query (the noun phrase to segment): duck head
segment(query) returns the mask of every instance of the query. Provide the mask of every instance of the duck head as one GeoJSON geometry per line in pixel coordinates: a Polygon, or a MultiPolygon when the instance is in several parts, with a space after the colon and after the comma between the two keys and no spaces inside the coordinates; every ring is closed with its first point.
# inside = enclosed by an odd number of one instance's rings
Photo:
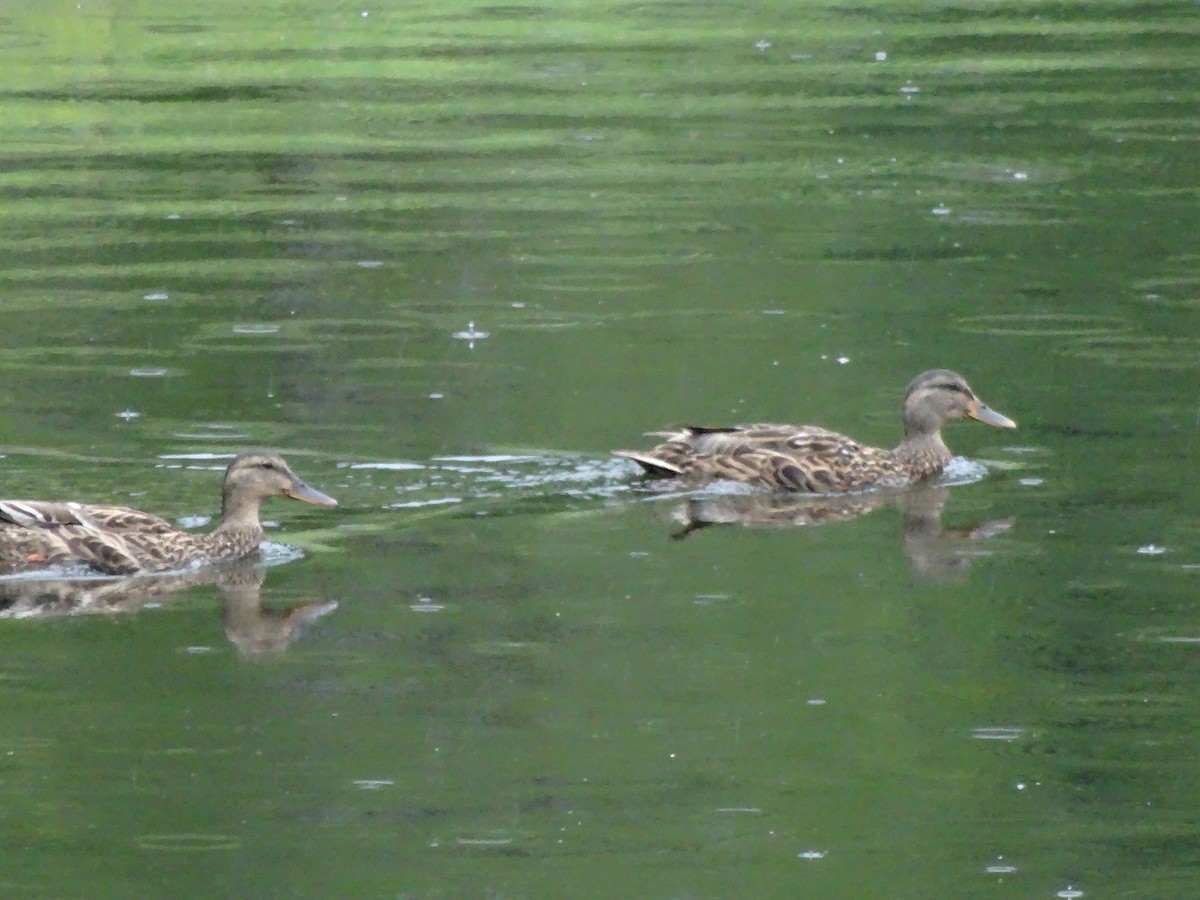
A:
{"type": "Polygon", "coordinates": [[[241,453],[232,460],[226,471],[223,490],[223,513],[227,515],[237,509],[252,508],[256,510],[262,500],[272,497],[281,496],[324,507],[333,507],[338,504],[336,500],[308,485],[296,475],[287,463],[278,453],[256,450],[241,453]]]}
{"type": "Polygon", "coordinates": [[[999,428],[1016,428],[1015,422],[986,405],[974,392],[962,376],[950,370],[940,369],[923,372],[911,381],[906,391],[904,406],[904,432],[906,440],[936,434],[947,421],[968,418],[999,428]]]}

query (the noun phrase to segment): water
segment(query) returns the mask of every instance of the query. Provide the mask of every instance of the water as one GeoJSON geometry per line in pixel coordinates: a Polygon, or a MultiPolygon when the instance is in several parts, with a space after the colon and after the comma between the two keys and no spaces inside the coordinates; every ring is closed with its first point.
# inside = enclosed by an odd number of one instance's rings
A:
{"type": "Polygon", "coordinates": [[[221,460],[247,445],[278,446],[305,480],[340,500],[334,511],[275,501],[265,509],[282,555],[222,583],[23,589],[0,624],[7,712],[0,732],[1,892],[15,896],[356,896],[1185,897],[1195,884],[1196,577],[1197,319],[1196,14],[1192,4],[831,5],[568,4],[205,5],[202,11],[51,2],[8,15],[0,55],[0,341],[3,495],[128,502],[200,526],[217,512],[221,460]],[[946,438],[960,460],[946,489],[880,503],[756,509],[754,525],[736,525],[737,493],[684,498],[642,491],[632,465],[605,455],[669,424],[762,420],[815,422],[882,445],[896,441],[900,390],[916,372],[953,366],[1020,430],[955,425],[946,438]]]}

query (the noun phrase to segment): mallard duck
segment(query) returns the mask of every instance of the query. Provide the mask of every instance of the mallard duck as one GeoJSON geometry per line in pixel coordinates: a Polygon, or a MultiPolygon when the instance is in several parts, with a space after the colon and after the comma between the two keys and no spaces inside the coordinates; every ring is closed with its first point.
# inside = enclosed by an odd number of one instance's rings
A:
{"type": "Polygon", "coordinates": [[[651,478],[680,479],[690,486],[721,479],[777,490],[822,494],[860,491],[878,487],[899,487],[938,475],[952,457],[941,436],[941,428],[948,420],[970,418],[996,427],[1014,428],[1017,424],[984,404],[959,374],[942,368],[921,373],[907,387],[903,408],[903,441],[892,450],[867,446],[841,434],[816,427],[774,424],[751,424],[726,427],[689,427],[677,432],[651,432],[667,439],[648,451],[614,450],[614,454],[637,462],[651,478]]]}
{"type": "Polygon", "coordinates": [[[251,450],[237,455],[226,469],[223,485],[221,522],[207,535],[185,532],[158,516],[128,507],[20,500],[0,500],[0,569],[9,571],[68,564],[83,564],[104,575],[121,575],[177,569],[195,563],[229,561],[247,556],[259,546],[264,534],[259,518],[260,504],[269,497],[284,496],[326,508],[338,505],[334,499],[302,482],[278,453],[251,450]]]}

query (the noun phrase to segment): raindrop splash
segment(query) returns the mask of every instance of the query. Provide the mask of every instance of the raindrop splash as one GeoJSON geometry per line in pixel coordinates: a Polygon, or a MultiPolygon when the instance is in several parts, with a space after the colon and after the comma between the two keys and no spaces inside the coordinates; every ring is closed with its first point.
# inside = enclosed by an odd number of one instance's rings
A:
{"type": "Polygon", "coordinates": [[[474,322],[470,320],[466,330],[456,332],[451,336],[455,339],[468,341],[469,349],[473,349],[475,342],[489,337],[491,333],[484,331],[476,330],[474,322]]]}

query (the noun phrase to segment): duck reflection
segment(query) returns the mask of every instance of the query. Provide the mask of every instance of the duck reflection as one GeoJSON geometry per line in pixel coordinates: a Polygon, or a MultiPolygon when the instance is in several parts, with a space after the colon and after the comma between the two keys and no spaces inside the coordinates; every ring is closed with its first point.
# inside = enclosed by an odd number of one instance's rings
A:
{"type": "Polygon", "coordinates": [[[981,542],[1003,533],[1013,526],[1015,518],[988,520],[969,528],[947,527],[940,519],[950,494],[946,487],[922,486],[902,491],[844,495],[804,495],[769,493],[735,493],[694,496],[672,506],[669,517],[683,526],[671,535],[672,539],[681,540],[704,528],[716,525],[738,525],[760,527],[786,527],[813,526],[851,520],[884,507],[897,508],[901,513],[904,551],[915,576],[932,580],[947,580],[964,575],[974,559],[988,554],[981,542]]]}
{"type": "Polygon", "coordinates": [[[337,601],[312,602],[285,607],[265,607],[261,601],[265,570],[262,566],[246,562],[173,575],[146,575],[115,578],[60,579],[0,578],[0,619],[47,618],[71,615],[132,613],[150,604],[159,604],[185,589],[207,585],[216,587],[221,599],[224,633],[242,657],[261,658],[280,654],[302,633],[305,625],[337,609],[337,601]]]}

